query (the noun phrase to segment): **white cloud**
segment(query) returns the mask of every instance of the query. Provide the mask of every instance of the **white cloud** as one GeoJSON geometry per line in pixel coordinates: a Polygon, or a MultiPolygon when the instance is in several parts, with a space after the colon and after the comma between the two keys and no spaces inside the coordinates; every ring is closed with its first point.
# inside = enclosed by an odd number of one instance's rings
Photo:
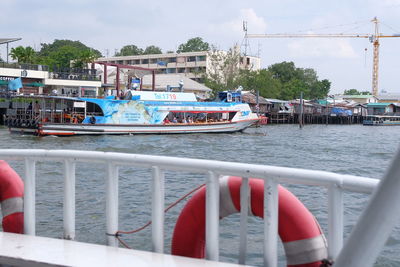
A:
{"type": "Polygon", "coordinates": [[[305,38],[289,42],[288,47],[290,56],[301,58],[303,57],[322,58],[327,58],[325,57],[334,58],[349,58],[349,59],[358,57],[357,53],[355,52],[353,48],[347,40],[333,39],[331,38],[327,39],[305,38]]]}
{"type": "Polygon", "coordinates": [[[231,36],[229,37],[239,38],[244,36],[243,27],[243,21],[247,21],[248,31],[256,33],[263,33],[266,31],[267,25],[263,17],[257,15],[254,9],[250,8],[244,8],[246,9],[241,9],[237,17],[228,21],[217,24],[213,24],[209,26],[209,30],[212,34],[216,34],[220,36],[222,32],[223,34],[231,36]]]}
{"type": "Polygon", "coordinates": [[[385,6],[391,7],[394,6],[400,6],[400,0],[384,0],[382,4],[385,6]]]}

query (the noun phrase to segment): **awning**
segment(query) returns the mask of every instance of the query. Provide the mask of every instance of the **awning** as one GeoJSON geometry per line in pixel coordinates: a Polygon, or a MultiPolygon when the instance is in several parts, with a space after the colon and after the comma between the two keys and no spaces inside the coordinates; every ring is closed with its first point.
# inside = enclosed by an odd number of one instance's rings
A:
{"type": "Polygon", "coordinates": [[[33,83],[23,84],[26,86],[38,87],[42,87],[45,85],[43,83],[35,82],[31,82],[33,83]]]}

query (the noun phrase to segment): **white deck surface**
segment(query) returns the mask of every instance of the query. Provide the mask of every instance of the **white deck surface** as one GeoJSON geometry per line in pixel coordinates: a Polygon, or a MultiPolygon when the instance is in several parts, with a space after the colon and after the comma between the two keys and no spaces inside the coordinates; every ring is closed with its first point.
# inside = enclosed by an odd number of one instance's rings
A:
{"type": "Polygon", "coordinates": [[[156,266],[215,266],[219,267],[240,266],[236,264],[233,264],[209,261],[168,255],[136,250],[132,250],[79,242],[66,240],[15,234],[0,232],[0,264],[6,264],[18,266],[73,266],[136,266],[156,266]]]}

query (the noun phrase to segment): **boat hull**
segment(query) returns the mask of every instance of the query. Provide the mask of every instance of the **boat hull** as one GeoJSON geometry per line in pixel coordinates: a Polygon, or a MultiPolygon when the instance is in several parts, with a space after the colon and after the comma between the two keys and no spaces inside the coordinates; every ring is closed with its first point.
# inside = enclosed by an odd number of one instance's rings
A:
{"type": "Polygon", "coordinates": [[[140,124],[136,125],[130,124],[72,124],[50,123],[41,124],[37,128],[15,127],[9,127],[10,131],[18,133],[39,135],[40,136],[53,135],[60,136],[83,135],[106,135],[143,134],[178,134],[201,133],[228,133],[242,131],[258,120],[241,120],[243,121],[232,122],[210,123],[192,123],[188,124],[176,123],[156,125],[140,124]]]}

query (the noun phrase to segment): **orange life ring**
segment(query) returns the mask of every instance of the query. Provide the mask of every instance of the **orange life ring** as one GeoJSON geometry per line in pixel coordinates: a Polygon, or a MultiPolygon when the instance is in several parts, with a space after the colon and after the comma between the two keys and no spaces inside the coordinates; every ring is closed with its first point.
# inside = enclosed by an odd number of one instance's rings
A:
{"type": "Polygon", "coordinates": [[[23,205],[24,185],[22,180],[18,174],[11,168],[7,162],[0,160],[0,195],[1,207],[3,216],[2,225],[5,232],[19,233],[23,233],[24,218],[23,211],[23,205]]]}
{"type": "MultiPolygon", "coordinates": [[[[288,266],[305,267],[316,267],[320,266],[322,260],[327,258],[327,245],[326,240],[317,222],[314,217],[302,203],[291,193],[283,187],[279,185],[279,216],[278,220],[279,226],[279,234],[284,246],[288,266]]],[[[205,236],[205,186],[190,199],[183,209],[177,221],[173,234],[171,250],[172,255],[176,255],[197,258],[204,258],[205,236]]],[[[224,176],[220,180],[220,219],[229,215],[240,211],[240,194],[241,178],[224,176]]],[[[259,217],[263,217],[264,189],[264,181],[260,179],[255,179],[251,178],[249,182],[251,197],[249,212],[254,215],[259,217]]]]}

